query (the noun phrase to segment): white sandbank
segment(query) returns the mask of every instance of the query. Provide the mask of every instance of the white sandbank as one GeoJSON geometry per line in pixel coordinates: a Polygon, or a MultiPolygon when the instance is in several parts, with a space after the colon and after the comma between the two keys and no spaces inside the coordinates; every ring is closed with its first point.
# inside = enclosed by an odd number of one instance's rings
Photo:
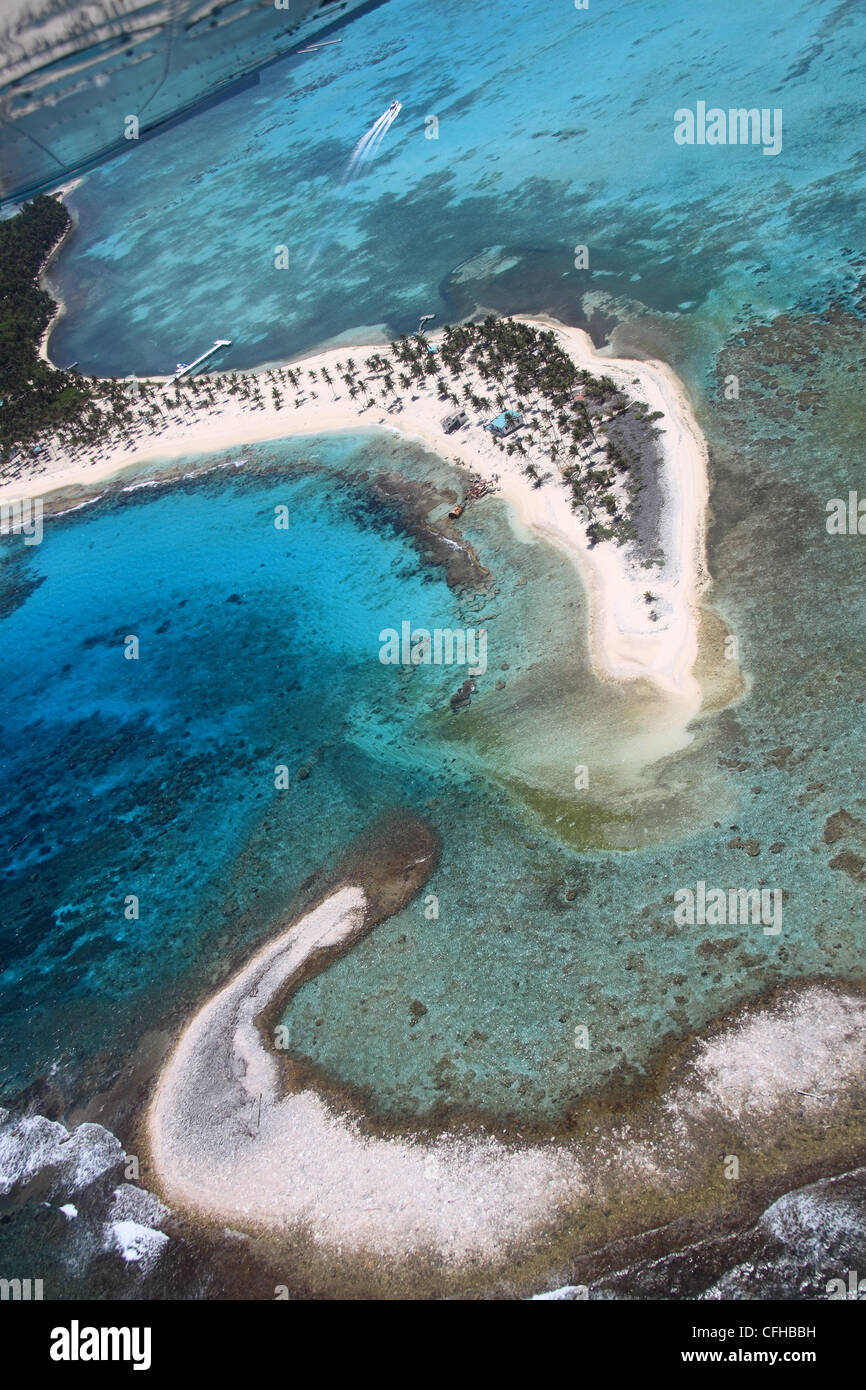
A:
{"type": "Polygon", "coordinates": [[[806,1102],[809,1115],[826,1124],[826,1114],[859,1087],[864,1061],[866,1000],[815,985],[763,1009],[746,1011],[714,1039],[696,1043],[690,1065],[661,1101],[651,1131],[639,1138],[624,1120],[603,1137],[510,1146],[480,1131],[390,1138],[365,1134],[354,1117],[339,1113],[311,1088],[284,1095],[284,1069],[254,1021],[273,999],[281,997],[320,948],[348,945],[365,933],[365,891],[350,885],[336,891],[265,947],[201,1008],[183,1032],[160,1078],[147,1117],[147,1137],[156,1184],[164,1200],[220,1222],[275,1231],[304,1230],[315,1242],[346,1253],[369,1251],[398,1258],[426,1251],[453,1265],[472,1258],[497,1260],[581,1202],[608,1204],[622,1185],[664,1195],[688,1188],[714,1118],[747,1148],[757,1119],[785,1119],[805,1088],[816,1093],[806,1102]]]}
{"type": "Polygon", "coordinates": [[[354,1249],[379,1248],[398,1256],[426,1244],[456,1260],[473,1249],[490,1253],[544,1214],[552,1197],[564,1196],[570,1167],[561,1149],[510,1151],[493,1140],[481,1142],[446,1138],[429,1143],[363,1137],[354,1123],[331,1112],[314,1090],[281,1096],[280,1069],[274,1053],[266,1049],[254,1021],[277,991],[286,989],[315,950],[349,940],[364,931],[365,893],[357,886],[338,890],[263,950],[202,1008],[186,1028],[161,1077],[147,1120],[150,1155],[158,1186],[169,1201],[225,1221],[276,1227],[306,1225],[316,1240],[354,1249]]]}
{"type": "MultiPolygon", "coordinates": [[[[520,456],[507,457],[483,428],[484,421],[469,410],[471,425],[454,435],[445,435],[440,421],[453,407],[439,400],[433,386],[414,386],[402,393],[403,409],[391,415],[379,404],[365,408],[350,398],[335,364],[350,357],[359,365],[371,354],[387,352],[380,343],[331,348],[290,364],[297,370],[318,372],[317,399],[311,399],[309,380],[304,381],[302,404],[295,409],[289,389],[282,410],[275,407],[268,384],[263,384],[264,409],[253,410],[236,397],[223,396],[214,413],[169,423],[164,431],[129,445],[106,448],[98,458],[74,464],[48,447],[40,457],[41,471],[0,487],[0,502],[44,494],[56,488],[93,485],[135,465],[287,437],[379,428],[412,439],[487,478],[498,473],[500,490],[527,527],[561,547],[578,567],[590,597],[593,664],[601,678],[620,681],[645,678],[680,703],[683,724],[699,709],[701,691],[693,674],[698,642],[698,603],[706,581],[704,530],[708,491],[706,447],[680,382],[664,364],[612,358],[597,352],[584,331],[539,318],[522,320],[553,331],[579,368],[610,376],[627,394],[662,412],[662,547],[667,558],[663,569],[642,570],[625,547],[607,541],[590,548],[583,523],[572,513],[570,494],[553,464],[549,480],[537,488],[522,473],[520,456]],[[324,367],[335,377],[335,400],[320,377],[324,367]],[[649,589],[657,596],[655,623],[643,595],[649,589]]],[[[479,378],[478,393],[487,391],[479,378]]]]}

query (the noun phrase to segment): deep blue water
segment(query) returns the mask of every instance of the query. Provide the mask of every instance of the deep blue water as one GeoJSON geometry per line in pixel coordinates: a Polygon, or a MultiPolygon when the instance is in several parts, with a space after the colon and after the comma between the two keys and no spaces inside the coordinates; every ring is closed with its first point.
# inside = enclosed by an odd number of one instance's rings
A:
{"type": "Polygon", "coordinates": [[[47,523],[41,547],[6,541],[0,646],[7,677],[4,726],[0,1010],[4,1019],[3,1094],[49,1078],[70,1108],[108,1089],[148,1033],[176,1027],[197,1000],[276,927],[307,876],[335,859],[380,813],[407,808],[426,817],[442,839],[442,860],[428,887],[440,900],[435,920],[417,899],[300,992],[289,1011],[292,1044],[385,1113],[451,1115],[480,1109],[527,1123],[563,1115],[589,1086],[640,1075],[658,1050],[735,1002],[802,974],[857,976],[863,956],[857,885],[830,867],[820,828],[840,802],[856,811],[861,787],[849,745],[827,735],[848,717],[844,698],[829,716],[823,690],[782,712],[765,695],[706,729],[689,751],[618,794],[603,778],[636,714],[625,693],[600,685],[587,669],[585,599],[566,559],[514,530],[503,502],[476,508],[466,533],[491,573],[482,590],[448,588],[444,570],[419,554],[397,511],[372,497],[363,477],[398,470],[446,489],[459,481],[449,464],[392,439],[358,435],[249,448],[204,476],[112,495],[90,508],[47,523]],[[472,627],[485,615],[489,665],[470,708],[457,716],[448,707],[462,671],[383,667],[378,633],[407,619],[417,626],[472,627]],[[682,929],[673,922],[672,892],[703,877],[709,884],[783,887],[785,933],[767,938],[758,927],[682,929]],[[595,789],[589,802],[571,789],[575,761],[589,762],[595,789]],[[733,825],[762,842],[758,860],[730,847],[733,825]],[[592,1050],[575,1051],[575,1026],[590,1027],[592,1050]],[[275,507],[289,507],[289,531],[274,528],[275,507]],[[138,660],[123,656],[128,637],[139,638],[138,660]],[[286,766],[289,786],[276,790],[275,768],[286,766]],[[130,894],[138,898],[139,917],[124,915],[130,894]],[[777,747],[796,738],[794,758],[777,747]],[[647,847],[611,852],[601,844],[647,847]]]}
{"type": "MultiPolygon", "coordinates": [[[[4,1004],[30,1036],[12,1034],[3,1062],[7,1077],[48,1070],[74,1043],[54,1022],[67,1010],[83,1009],[77,1028],[99,1025],[100,1004],[113,998],[120,1019],[130,998],[179,979],[202,948],[202,913],[223,921],[238,916],[225,907],[243,854],[263,817],[279,816],[280,869],[272,900],[284,903],[301,878],[366,822],[374,805],[405,800],[414,772],[391,767],[367,732],[372,710],[388,705],[383,720],[393,738],[415,710],[398,702],[399,672],[390,691],[382,689],[378,633],[405,613],[422,626],[455,626],[454,601],[445,581],[425,572],[394,528],[367,523],[356,492],[324,487],[316,474],[255,479],[231,471],[179,487],[129,494],[49,523],[39,550],[7,540],[6,563],[23,555],[35,589],[2,623],[6,674],[2,775],[4,894],[0,985],[4,1004]],[[276,767],[289,768],[290,789],[275,791],[276,767]],[[275,528],[275,507],[289,507],[289,530],[275,528]],[[317,774],[302,786],[296,774],[308,762],[317,774]],[[127,894],[139,898],[138,916],[126,915],[127,894]],[[138,639],[138,659],[126,658],[129,636],[138,639]]],[[[351,450],[338,439],[327,452],[332,467],[351,450]]],[[[246,907],[262,885],[247,889],[246,907]]]]}

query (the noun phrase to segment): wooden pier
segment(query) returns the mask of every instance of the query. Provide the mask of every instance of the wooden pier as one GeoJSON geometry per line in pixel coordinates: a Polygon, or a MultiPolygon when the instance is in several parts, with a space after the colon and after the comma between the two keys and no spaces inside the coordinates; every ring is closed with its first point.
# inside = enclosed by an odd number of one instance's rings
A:
{"type": "Polygon", "coordinates": [[[165,383],[165,390],[174,383],[191,372],[218,350],[231,345],[232,340],[215,340],[212,346],[191,363],[185,365],[170,376],[165,383]]]}

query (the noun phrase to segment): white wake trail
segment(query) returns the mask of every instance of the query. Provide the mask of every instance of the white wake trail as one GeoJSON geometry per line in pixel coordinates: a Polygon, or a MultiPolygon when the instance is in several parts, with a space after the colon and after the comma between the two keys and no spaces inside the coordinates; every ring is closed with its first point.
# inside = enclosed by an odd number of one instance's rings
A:
{"type": "MultiPolygon", "coordinates": [[[[370,128],[360,139],[354,148],[339,185],[340,193],[346,187],[356,174],[360,172],[379,149],[386,134],[402,110],[402,104],[395,101],[377,119],[370,128]]],[[[325,239],[324,235],[313,249],[305,267],[306,272],[310,271],[318,258],[325,239]]]]}
{"type": "Polygon", "coordinates": [[[376,141],[380,139],[391,124],[392,118],[390,112],[384,112],[374,124],[357,143],[344,175],[343,184],[349,180],[357,167],[364,162],[367,153],[376,141]]]}
{"type": "Polygon", "coordinates": [[[342,182],[343,186],[374,156],[402,108],[400,103],[395,102],[381,115],[356,145],[342,182]]]}
{"type": "Polygon", "coordinates": [[[365,165],[378,151],[388,131],[396,118],[396,112],[388,117],[383,127],[379,130],[365,150],[362,161],[365,165]]]}

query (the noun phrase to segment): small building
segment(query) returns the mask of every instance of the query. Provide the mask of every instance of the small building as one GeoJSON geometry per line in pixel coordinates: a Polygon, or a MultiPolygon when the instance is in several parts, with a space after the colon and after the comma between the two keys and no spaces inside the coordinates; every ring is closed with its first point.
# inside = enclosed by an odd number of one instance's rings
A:
{"type": "Polygon", "coordinates": [[[501,438],[510,435],[523,425],[523,417],[519,412],[506,410],[485,425],[488,430],[496,436],[501,438]]]}
{"type": "Polygon", "coordinates": [[[461,428],[468,423],[468,416],[465,410],[461,409],[450,414],[443,418],[441,422],[443,428],[446,433],[450,434],[461,428]]]}

